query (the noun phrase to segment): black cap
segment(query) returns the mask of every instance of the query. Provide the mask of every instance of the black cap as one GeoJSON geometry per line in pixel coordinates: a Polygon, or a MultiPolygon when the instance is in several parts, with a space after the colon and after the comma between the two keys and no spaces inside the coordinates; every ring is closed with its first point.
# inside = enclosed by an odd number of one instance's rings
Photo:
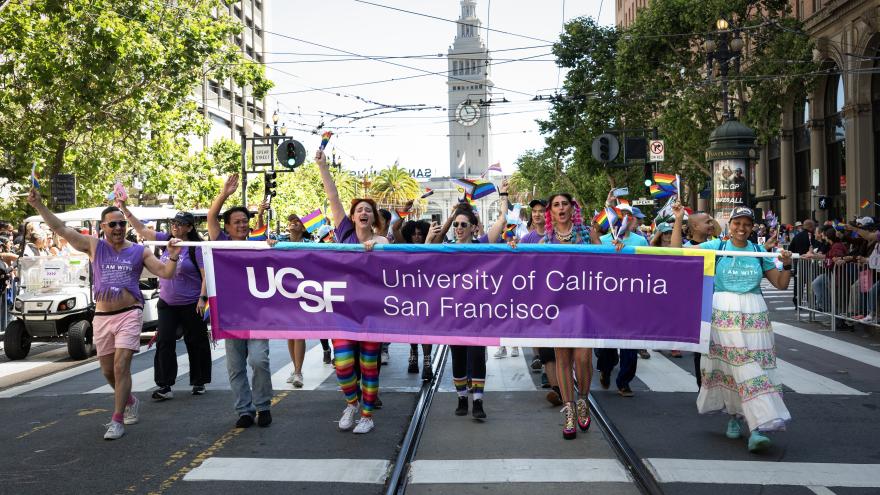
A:
{"type": "Polygon", "coordinates": [[[547,204],[548,203],[544,200],[540,199],[534,199],[529,203],[529,207],[533,209],[536,205],[540,205],[546,208],[547,204]]]}
{"type": "Polygon", "coordinates": [[[195,218],[191,213],[182,211],[176,214],[172,221],[175,221],[181,223],[185,223],[194,226],[195,222],[195,218]]]}
{"type": "Polygon", "coordinates": [[[753,210],[747,207],[741,206],[733,209],[731,214],[730,221],[736,218],[740,218],[745,217],[751,219],[754,223],[755,217],[753,210]]]}

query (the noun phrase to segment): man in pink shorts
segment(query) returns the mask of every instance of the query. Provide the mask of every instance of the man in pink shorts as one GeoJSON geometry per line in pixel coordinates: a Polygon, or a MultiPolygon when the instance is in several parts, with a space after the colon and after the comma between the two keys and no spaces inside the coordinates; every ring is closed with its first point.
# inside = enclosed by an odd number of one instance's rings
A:
{"type": "Polygon", "coordinates": [[[37,189],[31,189],[27,202],[35,208],[53,231],[68,241],[75,250],[88,253],[92,264],[94,291],[96,306],[93,322],[93,339],[103,374],[114,391],[114,412],[104,438],[108,440],[119,439],[124,433],[124,424],[130,425],[138,422],[139,400],[131,394],[131,361],[134,353],[138,352],[144,299],[139,287],[139,279],[144,267],[159,277],[170,278],[174,276],[181,251],[176,239],[169,242],[168,252],[170,256],[168,262],[164,263],[157,259],[151,251],[142,246],[125,240],[126,222],[120,208],[108,207],[102,212],[100,225],[105,239],[99,239],[81,234],[76,230],[68,227],[43,204],[37,189]]]}

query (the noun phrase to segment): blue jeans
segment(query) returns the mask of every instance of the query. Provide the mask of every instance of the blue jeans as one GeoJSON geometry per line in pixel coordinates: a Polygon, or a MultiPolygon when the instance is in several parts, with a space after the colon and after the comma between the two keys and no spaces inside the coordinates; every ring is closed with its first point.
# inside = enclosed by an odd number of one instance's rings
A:
{"type": "Polygon", "coordinates": [[[264,339],[225,339],[226,359],[230,385],[235,397],[235,410],[238,415],[248,414],[253,415],[258,411],[264,411],[269,410],[273,392],[269,364],[269,341],[264,339]],[[253,386],[249,385],[246,365],[250,365],[253,370],[253,386]]]}
{"type": "Polygon", "coordinates": [[[612,371],[619,361],[620,367],[616,380],[616,384],[619,389],[628,388],[630,383],[635,376],[638,360],[637,349],[620,349],[618,358],[618,349],[597,348],[594,353],[597,357],[597,369],[610,377],[612,371]]]}

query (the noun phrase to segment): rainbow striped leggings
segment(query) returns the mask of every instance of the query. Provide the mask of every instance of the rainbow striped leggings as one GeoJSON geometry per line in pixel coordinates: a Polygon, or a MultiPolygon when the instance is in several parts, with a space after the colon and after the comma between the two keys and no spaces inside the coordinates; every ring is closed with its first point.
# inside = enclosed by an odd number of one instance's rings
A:
{"type": "Polygon", "coordinates": [[[379,380],[379,356],[381,343],[375,342],[363,342],[340,339],[333,339],[333,345],[335,356],[336,372],[337,380],[344,394],[348,404],[356,405],[361,395],[363,417],[371,417],[378,392],[379,380]],[[359,354],[359,374],[355,364],[355,352],[359,354]]]}

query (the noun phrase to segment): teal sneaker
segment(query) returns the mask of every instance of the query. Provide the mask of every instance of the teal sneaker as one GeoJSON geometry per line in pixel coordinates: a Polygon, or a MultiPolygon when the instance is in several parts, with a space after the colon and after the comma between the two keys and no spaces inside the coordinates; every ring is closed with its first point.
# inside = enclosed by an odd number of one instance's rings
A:
{"type": "Polygon", "coordinates": [[[741,427],[738,420],[733,416],[729,421],[727,426],[726,433],[727,438],[732,439],[738,439],[741,435],[741,427]]]}
{"type": "Polygon", "coordinates": [[[748,450],[753,453],[761,452],[769,448],[771,444],[771,439],[756,430],[752,431],[748,443],[748,450]]]}

